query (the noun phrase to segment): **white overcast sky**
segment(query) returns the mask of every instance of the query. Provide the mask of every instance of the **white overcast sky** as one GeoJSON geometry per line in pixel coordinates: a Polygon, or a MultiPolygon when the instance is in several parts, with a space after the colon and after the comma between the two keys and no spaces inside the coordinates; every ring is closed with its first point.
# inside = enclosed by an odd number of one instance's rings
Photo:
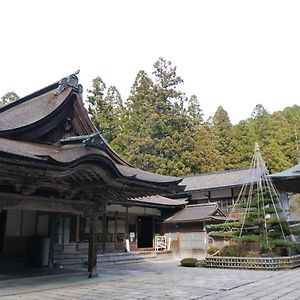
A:
{"type": "Polygon", "coordinates": [[[128,96],[130,88],[138,71],[142,69],[150,74],[153,70],[152,64],[161,56],[172,62],[177,68],[178,73],[184,80],[184,84],[180,89],[189,95],[196,94],[206,118],[214,114],[218,106],[222,105],[228,113],[233,123],[249,117],[256,104],[260,103],[271,112],[300,103],[300,1],[269,1],[259,0],[243,1],[157,0],[149,0],[66,1],[10,0],[0,2],[0,28],[1,32],[0,73],[0,97],[9,91],[15,91],[20,96],[24,96],[56,81],[80,69],[79,78],[85,90],[91,87],[93,77],[101,76],[107,85],[116,85],[124,99],[128,96]]]}

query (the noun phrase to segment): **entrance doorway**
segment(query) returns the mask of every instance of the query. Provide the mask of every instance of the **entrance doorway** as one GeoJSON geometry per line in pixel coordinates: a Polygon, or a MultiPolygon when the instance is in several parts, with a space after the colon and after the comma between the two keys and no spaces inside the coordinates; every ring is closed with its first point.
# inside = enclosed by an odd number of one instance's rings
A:
{"type": "Polygon", "coordinates": [[[5,210],[0,210],[0,255],[3,255],[4,245],[5,234],[6,226],[7,211],[5,210]]]}
{"type": "Polygon", "coordinates": [[[143,216],[142,217],[138,217],[138,248],[148,248],[153,247],[153,217],[143,216]]]}

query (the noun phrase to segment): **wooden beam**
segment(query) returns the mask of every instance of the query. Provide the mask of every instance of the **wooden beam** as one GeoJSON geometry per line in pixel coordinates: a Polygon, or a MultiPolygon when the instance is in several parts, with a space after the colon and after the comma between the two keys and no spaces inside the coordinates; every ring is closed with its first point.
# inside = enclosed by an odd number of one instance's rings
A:
{"type": "Polygon", "coordinates": [[[87,200],[82,200],[76,199],[72,200],[68,199],[53,197],[47,197],[32,195],[25,195],[16,193],[12,193],[0,192],[0,204],[2,199],[7,199],[7,198],[11,199],[24,200],[30,200],[47,201],[51,201],[51,203],[56,202],[68,204],[83,204],[93,206],[95,203],[91,201],[87,200]]]}
{"type": "Polygon", "coordinates": [[[0,208],[14,207],[14,208],[27,210],[27,209],[40,211],[57,212],[71,213],[78,214],[82,213],[81,209],[93,207],[95,203],[89,200],[73,200],[57,198],[36,196],[34,195],[25,195],[14,193],[8,193],[0,192],[0,208]]]}

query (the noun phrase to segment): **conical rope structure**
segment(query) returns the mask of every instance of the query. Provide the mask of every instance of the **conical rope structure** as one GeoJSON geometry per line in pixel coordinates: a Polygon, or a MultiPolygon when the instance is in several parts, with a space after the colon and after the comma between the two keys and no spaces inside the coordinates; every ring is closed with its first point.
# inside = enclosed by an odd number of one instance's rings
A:
{"type": "Polygon", "coordinates": [[[210,233],[211,236],[229,238],[231,238],[237,242],[258,242],[266,248],[270,249],[275,246],[290,246],[292,242],[288,238],[292,233],[290,227],[284,214],[278,192],[269,175],[268,169],[262,157],[258,143],[256,143],[253,156],[249,170],[249,176],[246,178],[237,198],[227,218],[225,223],[208,226],[211,230],[217,230],[210,233]]]}

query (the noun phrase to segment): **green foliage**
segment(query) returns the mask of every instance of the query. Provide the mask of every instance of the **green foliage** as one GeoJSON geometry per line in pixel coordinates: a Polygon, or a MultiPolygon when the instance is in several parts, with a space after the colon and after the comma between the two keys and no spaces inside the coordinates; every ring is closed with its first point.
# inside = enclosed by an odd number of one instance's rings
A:
{"type": "Polygon", "coordinates": [[[259,235],[250,234],[248,235],[243,235],[240,237],[236,237],[235,236],[234,241],[239,242],[262,242],[263,240],[263,238],[259,235]]]}
{"type": "Polygon", "coordinates": [[[295,246],[295,242],[289,240],[279,239],[275,239],[271,241],[271,243],[273,246],[284,247],[291,247],[295,246]]]}
{"type": "Polygon", "coordinates": [[[224,108],[220,106],[217,110],[212,120],[212,131],[217,141],[216,147],[219,152],[222,156],[226,167],[224,168],[231,169],[237,167],[237,159],[238,155],[237,151],[238,147],[238,142],[236,138],[236,135],[234,131],[233,126],[231,123],[228,115],[224,108]]]}
{"type": "Polygon", "coordinates": [[[196,267],[198,263],[198,260],[195,258],[185,258],[180,261],[181,265],[181,266],[186,267],[196,267]]]}
{"type": "Polygon", "coordinates": [[[176,67],[161,57],[154,65],[154,78],[150,78],[146,72],[142,71],[138,73],[128,98],[121,112],[120,117],[113,118],[112,114],[118,115],[118,112],[104,94],[106,88],[100,77],[94,83],[94,89],[89,93],[90,112],[96,125],[118,153],[133,165],[148,171],[176,176],[182,176],[196,173],[219,170],[222,161],[220,153],[216,149],[216,142],[209,127],[203,124],[202,113],[198,99],[194,94],[189,98],[178,88],[183,81],[176,73],[176,67]]]}
{"type": "Polygon", "coordinates": [[[300,234],[300,225],[295,226],[291,227],[291,229],[292,233],[296,235],[300,234]]]}
{"type": "Polygon", "coordinates": [[[273,207],[267,207],[266,209],[265,207],[263,211],[259,211],[259,212],[255,210],[254,211],[250,211],[248,214],[249,216],[254,217],[259,217],[260,214],[261,216],[261,213],[270,214],[276,214],[277,211],[278,215],[280,213],[283,211],[281,208],[276,208],[276,209],[273,207]]]}
{"type": "Polygon", "coordinates": [[[266,221],[267,224],[275,224],[282,223],[286,222],[286,219],[284,218],[270,217],[272,218],[267,218],[266,221]]]}
{"type": "Polygon", "coordinates": [[[242,221],[228,222],[221,224],[215,224],[205,227],[209,230],[215,230],[209,233],[210,236],[219,237],[226,237],[240,244],[246,243],[254,245],[259,243],[261,246],[261,253],[268,253],[278,246],[285,247],[291,246],[292,242],[285,238],[292,234],[290,227],[285,218],[279,218],[278,213],[282,212],[282,209],[276,207],[274,202],[276,198],[267,188],[267,185],[261,184],[260,188],[253,191],[254,196],[249,198],[249,203],[241,203],[240,207],[246,208],[243,213],[242,221]]]}
{"type": "Polygon", "coordinates": [[[121,97],[117,89],[112,86],[107,89],[105,84],[99,76],[93,80],[93,85],[92,89],[88,91],[87,101],[89,105],[89,112],[91,115],[92,120],[99,131],[107,140],[109,142],[116,138],[118,134],[122,127],[122,120],[124,111],[121,97]]]}
{"type": "MultiPolygon", "coordinates": [[[[114,149],[125,159],[135,166],[151,172],[179,176],[236,168],[249,167],[255,142],[259,142],[264,157],[271,172],[280,171],[291,166],[296,163],[299,155],[297,144],[300,134],[300,106],[287,107],[284,111],[271,114],[260,104],[256,106],[250,118],[242,121],[236,125],[232,125],[225,109],[220,106],[212,117],[205,121],[197,95],[187,96],[180,88],[183,80],[177,73],[176,67],[169,61],[160,57],[154,64],[151,77],[144,71],[139,71],[124,104],[119,93],[115,87],[107,87],[100,77],[94,78],[92,87],[88,92],[87,101],[93,122],[114,149]]],[[[8,98],[4,97],[2,101],[6,102],[8,98]]]]}
{"type": "MultiPolygon", "coordinates": [[[[211,224],[206,226],[207,229],[219,229],[230,228],[241,227],[243,223],[242,221],[236,221],[234,222],[228,222],[217,224],[211,224]]],[[[244,225],[248,226],[252,225],[248,222],[246,220],[244,225]]]]}
{"type": "Polygon", "coordinates": [[[209,236],[214,237],[218,237],[231,238],[236,236],[240,233],[238,231],[234,231],[230,230],[232,231],[213,231],[209,233],[209,236]]]}
{"type": "MultiPolygon", "coordinates": [[[[262,204],[262,202],[260,199],[259,201],[254,198],[251,201],[250,207],[251,207],[255,208],[262,204]]],[[[246,208],[248,206],[247,203],[248,202],[242,202],[237,204],[236,203],[235,208],[246,208]]],[[[273,202],[271,198],[264,198],[263,204],[265,205],[269,204],[273,204],[271,203],[273,202]]]]}

